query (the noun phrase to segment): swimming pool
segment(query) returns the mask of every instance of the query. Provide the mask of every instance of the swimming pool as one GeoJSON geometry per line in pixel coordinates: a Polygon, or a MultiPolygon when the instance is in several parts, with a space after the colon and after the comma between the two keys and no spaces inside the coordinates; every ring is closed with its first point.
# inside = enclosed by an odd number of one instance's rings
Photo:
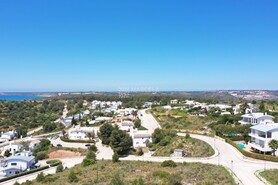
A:
{"type": "Polygon", "coordinates": [[[244,144],[237,144],[241,149],[245,149],[246,148],[244,144]]]}

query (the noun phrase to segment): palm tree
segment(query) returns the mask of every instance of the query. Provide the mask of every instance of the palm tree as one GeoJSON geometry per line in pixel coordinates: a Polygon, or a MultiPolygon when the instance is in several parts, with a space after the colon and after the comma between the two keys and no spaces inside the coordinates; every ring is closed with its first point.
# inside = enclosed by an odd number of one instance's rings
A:
{"type": "Polygon", "coordinates": [[[275,157],[275,153],[278,148],[278,140],[271,140],[269,143],[269,147],[273,150],[273,154],[275,157]]]}

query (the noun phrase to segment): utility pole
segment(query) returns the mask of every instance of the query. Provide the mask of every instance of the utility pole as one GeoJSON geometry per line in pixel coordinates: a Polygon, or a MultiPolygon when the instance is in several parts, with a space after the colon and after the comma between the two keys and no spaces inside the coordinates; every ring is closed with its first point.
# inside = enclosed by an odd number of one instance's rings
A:
{"type": "Polygon", "coordinates": [[[231,160],[231,167],[232,173],[234,173],[233,170],[233,160],[231,160]]]}

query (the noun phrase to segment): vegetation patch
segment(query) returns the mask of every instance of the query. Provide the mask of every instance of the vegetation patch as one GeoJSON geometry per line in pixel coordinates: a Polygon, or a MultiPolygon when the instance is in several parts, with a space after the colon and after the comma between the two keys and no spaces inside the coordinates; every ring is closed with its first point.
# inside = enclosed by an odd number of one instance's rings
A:
{"type": "Polygon", "coordinates": [[[168,156],[172,155],[175,149],[183,149],[185,152],[185,156],[188,157],[209,157],[213,155],[214,155],[214,151],[212,147],[208,144],[206,142],[193,138],[188,138],[175,136],[171,141],[169,145],[165,146],[158,146],[154,154],[154,156],[168,156]]]}
{"type": "Polygon", "coordinates": [[[114,184],[121,184],[125,185],[134,184],[194,184],[235,185],[234,180],[228,171],[224,167],[207,164],[195,163],[190,163],[179,164],[174,168],[162,167],[160,163],[143,162],[133,161],[123,161],[119,163],[114,163],[111,161],[98,161],[97,163],[86,167],[79,165],[70,170],[66,170],[52,176],[53,180],[52,182],[41,182],[33,181],[32,185],[44,185],[61,184],[65,185],[74,184],[97,184],[101,185],[114,184]]]}
{"type": "Polygon", "coordinates": [[[272,185],[278,185],[278,177],[277,179],[278,175],[278,170],[276,169],[272,169],[274,170],[267,170],[260,173],[260,177],[261,176],[266,180],[272,185]]]}

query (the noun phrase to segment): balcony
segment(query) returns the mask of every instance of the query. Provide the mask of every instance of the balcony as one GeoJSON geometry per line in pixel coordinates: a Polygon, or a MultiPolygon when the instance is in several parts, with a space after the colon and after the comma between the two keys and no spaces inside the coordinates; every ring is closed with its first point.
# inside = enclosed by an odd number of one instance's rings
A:
{"type": "Polygon", "coordinates": [[[248,145],[249,146],[257,150],[264,152],[270,152],[273,150],[271,148],[267,148],[261,145],[257,144],[253,142],[249,142],[248,145]]]}

